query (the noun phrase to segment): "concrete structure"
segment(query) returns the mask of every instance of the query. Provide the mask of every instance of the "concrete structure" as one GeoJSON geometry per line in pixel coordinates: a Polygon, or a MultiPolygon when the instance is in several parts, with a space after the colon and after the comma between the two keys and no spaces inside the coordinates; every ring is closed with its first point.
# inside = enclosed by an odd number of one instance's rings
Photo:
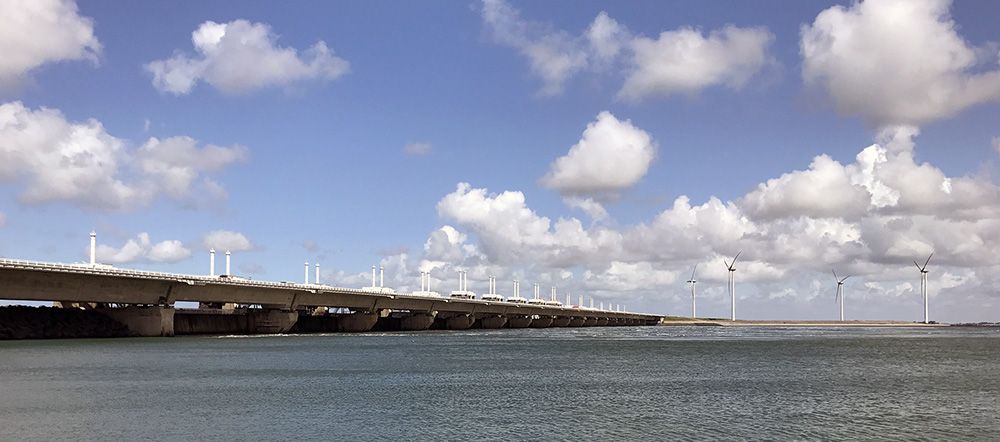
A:
{"type": "Polygon", "coordinates": [[[656,325],[662,317],[657,315],[595,310],[569,306],[554,306],[468,299],[438,298],[400,294],[386,290],[378,292],[316,284],[256,281],[232,276],[228,274],[219,276],[189,275],[129,270],[100,265],[47,263],[0,259],[0,299],[50,301],[91,307],[119,320],[135,334],[145,336],[169,336],[182,333],[282,333],[293,331],[299,317],[309,317],[311,325],[346,332],[360,332],[374,329],[399,330],[424,330],[432,327],[439,316],[448,328],[512,328],[612,324],[656,325]],[[211,309],[201,312],[172,308],[178,300],[217,306],[229,305],[229,310],[211,309]],[[241,315],[247,318],[232,319],[241,315]]]}

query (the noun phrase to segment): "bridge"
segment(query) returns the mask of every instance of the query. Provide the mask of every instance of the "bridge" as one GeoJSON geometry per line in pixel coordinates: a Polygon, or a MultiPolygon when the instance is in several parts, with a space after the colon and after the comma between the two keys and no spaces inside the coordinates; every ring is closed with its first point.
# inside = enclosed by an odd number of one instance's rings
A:
{"type": "Polygon", "coordinates": [[[439,328],[457,330],[473,328],[531,328],[629,325],[656,325],[662,317],[657,315],[597,309],[580,306],[560,306],[516,303],[494,300],[445,298],[398,293],[377,287],[356,289],[319,284],[262,281],[230,276],[189,275],[122,269],[104,265],[84,264],[66,264],[0,259],[0,299],[32,301],[53,301],[58,305],[95,309],[126,325],[132,334],[140,336],[172,336],[176,334],[247,333],[286,333],[290,331],[363,332],[375,329],[412,331],[439,328]],[[207,308],[191,309],[174,308],[177,301],[196,302],[207,308]]]}

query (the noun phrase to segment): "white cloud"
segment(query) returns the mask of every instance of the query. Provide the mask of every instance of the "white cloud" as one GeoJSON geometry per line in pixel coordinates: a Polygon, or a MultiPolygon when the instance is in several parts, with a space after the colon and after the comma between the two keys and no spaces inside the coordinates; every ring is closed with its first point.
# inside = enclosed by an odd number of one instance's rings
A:
{"type": "Polygon", "coordinates": [[[1000,69],[995,69],[997,55],[994,50],[988,57],[977,57],[977,49],[964,40],[957,32],[958,26],[949,15],[950,0],[872,0],[855,3],[849,7],[834,6],[821,12],[812,24],[802,26],[800,47],[803,58],[803,77],[806,83],[826,89],[839,112],[846,115],[858,115],[876,126],[903,124],[918,125],[954,115],[971,105],[1000,101],[1000,69]],[[994,64],[994,69],[982,69],[987,64],[994,64]]]}
{"type": "Polygon", "coordinates": [[[413,142],[405,145],[403,149],[403,152],[408,155],[417,156],[421,156],[426,155],[431,153],[432,149],[431,143],[427,142],[413,142]]]}
{"type": "Polygon", "coordinates": [[[168,240],[157,243],[149,250],[148,255],[150,260],[158,262],[174,262],[189,257],[191,252],[178,240],[168,240]]]}
{"type": "Polygon", "coordinates": [[[566,205],[570,207],[579,209],[585,212],[594,222],[598,222],[606,220],[609,215],[603,205],[592,198],[566,197],[563,200],[566,205]]]}
{"type": "Polygon", "coordinates": [[[618,96],[634,101],[655,95],[694,94],[708,87],[722,85],[738,89],[773,60],[767,53],[774,36],[764,27],[742,28],[728,25],[705,36],[698,30],[687,28],[664,32],[656,39],[634,35],[624,26],[602,11],[581,35],[575,36],[546,24],[526,20],[504,0],[483,0],[481,15],[484,23],[497,43],[514,48],[529,60],[531,72],[541,78],[543,83],[541,94],[550,96],[562,93],[567,82],[580,71],[611,72],[626,77],[618,96]]]}
{"type": "Polygon", "coordinates": [[[599,66],[612,63],[626,46],[631,38],[628,29],[609,16],[602,10],[591,24],[586,33],[586,38],[593,53],[591,57],[591,61],[599,66]]]}
{"type": "Polygon", "coordinates": [[[578,45],[575,38],[564,32],[554,30],[549,26],[524,20],[518,11],[502,0],[483,0],[481,15],[483,20],[489,28],[493,37],[498,43],[517,49],[521,54],[529,59],[532,72],[542,78],[544,84],[540,94],[546,95],[556,95],[563,91],[565,81],[587,65],[586,54],[578,45]]]}
{"type": "Polygon", "coordinates": [[[191,252],[178,240],[168,240],[153,244],[147,232],[139,233],[136,238],[130,239],[124,244],[118,248],[102,244],[98,245],[96,251],[98,262],[115,264],[130,263],[144,261],[172,263],[183,260],[190,256],[191,252]]]}
{"type": "Polygon", "coordinates": [[[993,146],[998,155],[1000,155],[1000,137],[994,137],[992,141],[993,146]]]}
{"type": "Polygon", "coordinates": [[[483,278],[490,273],[559,285],[561,291],[642,303],[644,309],[689,311],[688,299],[677,275],[686,276],[697,262],[706,311],[729,312],[723,284],[727,275],[722,261],[743,250],[737,269],[741,316],[772,317],[775,311],[811,318],[828,311],[825,281],[832,267],[845,274],[855,274],[851,296],[864,297],[867,308],[853,315],[870,318],[916,319],[921,311],[913,283],[918,277],[909,261],[934,253],[931,282],[935,306],[979,319],[986,313],[956,305],[992,305],[1000,279],[994,276],[1000,269],[992,258],[1000,247],[1000,187],[983,177],[948,176],[935,166],[915,161],[915,127],[901,126],[884,129],[873,144],[860,150],[853,162],[842,164],[824,155],[817,156],[807,168],[770,179],[742,197],[726,202],[715,197],[695,206],[683,195],[651,220],[627,226],[585,225],[576,218],[549,219],[532,209],[521,191],[492,192],[463,183],[438,202],[438,213],[449,225],[433,233],[426,243],[421,269],[434,269],[437,275],[462,265],[483,278]]]}
{"type": "Polygon", "coordinates": [[[0,55],[0,88],[14,86],[26,78],[31,70],[48,63],[71,60],[88,60],[96,62],[101,50],[101,46],[94,34],[92,19],[79,15],[75,0],[7,0],[0,3],[0,55]]]}
{"type": "Polygon", "coordinates": [[[99,121],[92,119],[82,122],[70,122],[58,110],[46,108],[29,109],[19,102],[0,104],[0,181],[24,181],[25,187],[19,198],[22,203],[31,204],[65,201],[89,208],[106,209],[129,209],[144,205],[160,194],[182,201],[222,190],[203,174],[215,171],[245,156],[245,148],[238,146],[228,148],[210,145],[199,149],[195,140],[185,137],[175,137],[162,140],[151,138],[139,149],[129,149],[124,141],[109,134],[99,121]],[[190,184],[199,179],[206,184],[196,195],[190,184]]]}
{"type": "Polygon", "coordinates": [[[677,281],[677,272],[658,269],[648,262],[628,263],[617,261],[612,261],[607,268],[597,272],[588,270],[583,274],[584,286],[588,289],[621,293],[660,287],[669,286],[677,281]]]}
{"type": "Polygon", "coordinates": [[[229,251],[234,252],[254,250],[255,246],[244,234],[238,232],[225,230],[216,230],[210,232],[204,236],[202,243],[205,248],[214,249],[220,252],[229,251]]]}
{"type": "Polygon", "coordinates": [[[541,180],[542,184],[567,195],[589,195],[602,196],[613,195],[637,183],[647,172],[656,154],[656,144],[648,133],[632,125],[630,120],[621,121],[609,112],[605,111],[599,114],[596,120],[588,125],[578,143],[571,147],[568,153],[554,161],[548,173],[541,180]]]}
{"type": "Polygon", "coordinates": [[[636,38],[632,43],[634,68],[629,73],[619,95],[630,100],[637,100],[654,95],[693,94],[711,86],[723,85],[736,89],[743,87],[747,81],[767,64],[772,62],[767,52],[774,37],[765,27],[743,28],[727,25],[721,29],[710,32],[706,38],[699,30],[687,28],[661,33],[657,40],[642,37],[636,38]]]}
{"type": "Polygon", "coordinates": [[[455,191],[445,196],[437,205],[439,215],[443,218],[452,220],[475,233],[481,245],[478,251],[494,263],[514,264],[524,261],[538,262],[550,267],[560,267],[570,265],[600,255],[600,250],[612,254],[607,248],[616,246],[620,241],[616,232],[602,229],[586,230],[577,218],[559,219],[554,223],[548,218],[539,216],[526,205],[523,193],[509,191],[498,194],[489,194],[487,189],[474,189],[467,183],[460,183],[455,191]]]}
{"type": "Polygon", "coordinates": [[[295,48],[276,46],[277,37],[266,23],[254,23],[244,20],[237,20],[226,23],[204,22],[192,34],[192,39],[197,55],[191,56],[179,52],[167,59],[153,61],[144,67],[153,75],[153,84],[158,90],[178,95],[188,94],[199,81],[204,81],[226,94],[243,94],[267,87],[286,86],[299,81],[316,79],[333,80],[347,73],[350,66],[349,62],[336,56],[322,40],[300,53],[295,48]]]}
{"type": "Polygon", "coordinates": [[[425,259],[436,261],[447,261],[461,263],[464,259],[469,247],[466,243],[467,237],[465,234],[459,232],[451,226],[445,225],[430,234],[424,245],[424,252],[425,259]]]}
{"type": "Polygon", "coordinates": [[[794,171],[760,184],[757,189],[742,198],[739,204],[752,216],[765,219],[795,216],[856,218],[862,215],[868,208],[871,197],[864,187],[853,184],[847,169],[826,155],[821,155],[815,158],[807,171],[794,171]]]}
{"type": "Polygon", "coordinates": [[[192,185],[202,173],[220,170],[233,163],[245,160],[247,156],[247,149],[242,146],[224,147],[213,145],[207,145],[199,148],[196,140],[185,136],[177,136],[161,140],[152,136],[138,151],[137,156],[142,170],[145,174],[158,182],[165,193],[171,197],[180,199],[191,193],[192,185]]]}

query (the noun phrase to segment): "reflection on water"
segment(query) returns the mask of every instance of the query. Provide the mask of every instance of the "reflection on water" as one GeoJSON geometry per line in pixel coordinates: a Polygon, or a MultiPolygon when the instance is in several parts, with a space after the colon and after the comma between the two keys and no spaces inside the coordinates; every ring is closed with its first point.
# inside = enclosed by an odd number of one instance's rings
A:
{"type": "Polygon", "coordinates": [[[302,438],[356,440],[417,439],[640,439],[649,440],[926,438],[933,439],[994,439],[1000,432],[1000,332],[994,329],[865,329],[670,327],[582,328],[279,336],[0,342],[0,440],[119,439],[190,439],[209,440],[302,438]]]}

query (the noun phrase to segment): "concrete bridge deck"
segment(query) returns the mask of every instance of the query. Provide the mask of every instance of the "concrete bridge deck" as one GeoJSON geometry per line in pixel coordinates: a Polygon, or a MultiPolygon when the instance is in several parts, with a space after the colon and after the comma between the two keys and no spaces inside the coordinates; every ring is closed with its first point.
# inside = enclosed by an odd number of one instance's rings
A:
{"type": "Polygon", "coordinates": [[[337,316],[339,331],[367,331],[381,318],[389,318],[394,311],[403,328],[420,330],[430,327],[438,316],[458,328],[467,328],[474,324],[510,326],[510,319],[519,324],[535,321],[535,327],[583,325],[654,325],[662,318],[657,315],[560,306],[532,305],[474,299],[440,298],[338,287],[327,285],[260,281],[237,277],[178,274],[121,269],[103,265],[65,264],[0,259],[0,299],[91,303],[102,306],[109,315],[125,323],[138,322],[129,328],[143,329],[142,335],[173,335],[174,302],[186,301],[217,305],[232,304],[258,306],[267,313],[267,319],[257,322],[272,324],[268,330],[286,332],[303,312],[314,312],[316,308],[347,309],[357,317],[337,316]],[[409,316],[400,318],[399,312],[408,312],[409,316]]]}

